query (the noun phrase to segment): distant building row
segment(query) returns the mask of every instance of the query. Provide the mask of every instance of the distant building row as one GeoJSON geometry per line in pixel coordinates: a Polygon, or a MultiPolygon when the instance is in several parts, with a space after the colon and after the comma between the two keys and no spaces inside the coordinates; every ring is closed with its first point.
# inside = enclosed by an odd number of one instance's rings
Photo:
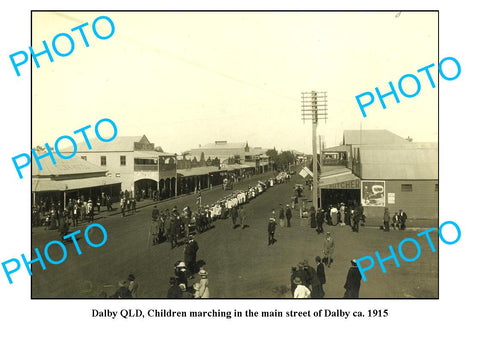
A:
{"type": "MultiPolygon", "coordinates": [[[[55,165],[48,166],[40,172],[34,163],[32,170],[32,197],[36,201],[39,197],[56,193],[57,200],[65,200],[82,196],[93,199],[103,192],[112,196],[114,200],[118,199],[118,192],[127,190],[138,196],[145,192],[157,191],[162,199],[221,184],[226,176],[242,177],[247,174],[262,173],[269,170],[269,162],[265,149],[257,148],[250,149],[247,143],[235,143],[219,142],[189,151],[180,156],[164,152],[148,140],[145,135],[133,137],[117,137],[114,142],[104,143],[96,139],[90,140],[91,149],[84,143],[78,144],[77,156],[68,160],[62,160],[55,165]]],[[[65,154],[73,150],[65,149],[65,154]]]]}

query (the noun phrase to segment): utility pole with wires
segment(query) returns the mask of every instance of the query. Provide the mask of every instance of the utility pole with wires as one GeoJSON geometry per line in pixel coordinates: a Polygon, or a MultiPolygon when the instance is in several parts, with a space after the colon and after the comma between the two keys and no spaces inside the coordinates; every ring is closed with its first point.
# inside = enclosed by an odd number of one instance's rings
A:
{"type": "Polygon", "coordinates": [[[316,212],[320,205],[321,207],[321,201],[319,205],[318,188],[318,169],[317,144],[317,124],[319,119],[324,119],[326,123],[327,115],[327,95],[325,91],[323,92],[311,91],[309,92],[302,92],[302,117],[303,121],[310,120],[312,121],[312,150],[313,148],[312,156],[313,178],[313,189],[312,202],[316,212]]]}

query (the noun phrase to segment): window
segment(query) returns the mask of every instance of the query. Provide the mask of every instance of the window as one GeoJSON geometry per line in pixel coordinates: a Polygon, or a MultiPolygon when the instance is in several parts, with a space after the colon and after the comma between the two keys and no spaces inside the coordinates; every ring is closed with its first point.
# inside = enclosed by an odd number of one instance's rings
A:
{"type": "Polygon", "coordinates": [[[101,156],[101,166],[106,166],[107,162],[106,161],[106,156],[101,156]]]}
{"type": "Polygon", "coordinates": [[[401,191],[404,192],[409,192],[413,191],[412,184],[402,184],[401,187],[401,191]]]}
{"type": "Polygon", "coordinates": [[[81,159],[85,160],[86,162],[87,160],[87,156],[81,156],[81,159]]]}
{"type": "Polygon", "coordinates": [[[439,183],[435,184],[435,191],[438,192],[438,187],[439,189],[438,184],[439,183]]]}
{"type": "Polygon", "coordinates": [[[125,166],[126,164],[126,156],[120,156],[120,164],[121,166],[125,166]]]}

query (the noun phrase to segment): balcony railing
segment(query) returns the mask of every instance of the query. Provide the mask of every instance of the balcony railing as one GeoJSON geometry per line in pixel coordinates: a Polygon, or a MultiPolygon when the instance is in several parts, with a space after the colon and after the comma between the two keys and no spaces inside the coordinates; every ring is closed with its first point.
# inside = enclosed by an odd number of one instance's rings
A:
{"type": "Polygon", "coordinates": [[[156,164],[134,164],[134,171],[158,171],[158,165],[156,164]]]}
{"type": "Polygon", "coordinates": [[[322,162],[323,165],[331,166],[334,165],[339,165],[346,166],[348,165],[348,161],[347,160],[331,159],[323,159],[322,162]]]}
{"type": "Polygon", "coordinates": [[[160,171],[171,171],[176,170],[176,164],[160,164],[160,171]]]}
{"type": "Polygon", "coordinates": [[[176,169],[176,164],[160,164],[159,166],[156,164],[134,164],[134,171],[158,171],[162,172],[171,171],[175,171],[176,169]]]}

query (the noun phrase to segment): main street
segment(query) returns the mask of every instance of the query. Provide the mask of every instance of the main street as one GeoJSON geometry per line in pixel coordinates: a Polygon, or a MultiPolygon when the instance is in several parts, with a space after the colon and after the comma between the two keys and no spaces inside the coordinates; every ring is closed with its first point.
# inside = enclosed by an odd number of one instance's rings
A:
{"type": "MultiPolygon", "coordinates": [[[[294,210],[292,228],[278,228],[275,237],[278,241],[272,246],[267,246],[267,225],[272,209],[278,210],[280,204],[288,204],[293,193],[293,184],[302,182],[301,176],[295,175],[289,183],[275,185],[244,206],[249,227],[233,229],[230,219],[215,221],[213,229],[196,236],[199,247],[196,260],[203,259],[207,264],[211,297],[216,298],[277,298],[290,297],[290,268],[307,259],[314,268],[314,257],[322,254],[324,234],[318,235],[308,224],[308,219],[300,219],[298,209],[294,210]]],[[[91,248],[82,237],[78,242],[83,255],[78,255],[73,244],[67,244],[68,256],[64,263],[56,266],[46,262],[47,269],[43,272],[39,263],[33,264],[32,297],[63,297],[96,298],[103,292],[112,295],[120,280],[125,280],[130,272],[135,275],[139,284],[138,296],[142,298],[165,298],[169,287],[168,282],[174,271],[173,265],[178,260],[183,260],[183,246],[171,250],[169,242],[154,246],[149,243],[148,234],[153,206],[140,208],[135,215],[124,217],[120,215],[107,216],[96,221],[104,226],[108,233],[108,241],[100,248],[91,248]]],[[[388,272],[383,274],[378,264],[366,274],[368,281],[362,284],[359,297],[380,298],[438,297],[438,252],[432,253],[425,238],[418,239],[423,251],[416,262],[407,263],[402,261],[397,253],[401,265],[398,269],[392,259],[384,263],[388,272]]],[[[324,227],[334,235],[336,246],[332,268],[326,268],[326,298],[342,298],[344,291],[343,287],[351,259],[369,255],[375,257],[374,252],[378,251],[384,257],[389,256],[388,245],[392,245],[396,251],[399,242],[407,237],[416,238],[417,230],[383,232],[373,225],[361,228],[359,233],[352,233],[348,226],[324,227]]],[[[175,205],[180,209],[188,205],[194,208],[196,196],[190,195],[156,204],[159,209],[172,209],[175,205]]],[[[45,244],[58,237],[57,231],[33,232],[32,245],[42,251],[45,244]]],[[[218,188],[202,192],[203,203],[210,204],[229,193],[218,188]]],[[[260,177],[256,177],[236,185],[235,189],[242,189],[255,183],[260,177]]],[[[58,260],[62,253],[54,246],[50,250],[51,257],[58,260]]],[[[405,256],[414,257],[415,249],[404,246],[405,256]]],[[[91,238],[95,243],[101,241],[101,234],[91,231],[91,238]]],[[[436,231],[431,237],[437,249],[438,239],[436,231]]],[[[200,280],[197,274],[189,285],[200,280]]],[[[310,198],[311,192],[306,190],[305,195],[310,198]]],[[[81,235],[87,226],[83,224],[81,235]]],[[[264,174],[262,179],[273,175],[264,174]]]]}

